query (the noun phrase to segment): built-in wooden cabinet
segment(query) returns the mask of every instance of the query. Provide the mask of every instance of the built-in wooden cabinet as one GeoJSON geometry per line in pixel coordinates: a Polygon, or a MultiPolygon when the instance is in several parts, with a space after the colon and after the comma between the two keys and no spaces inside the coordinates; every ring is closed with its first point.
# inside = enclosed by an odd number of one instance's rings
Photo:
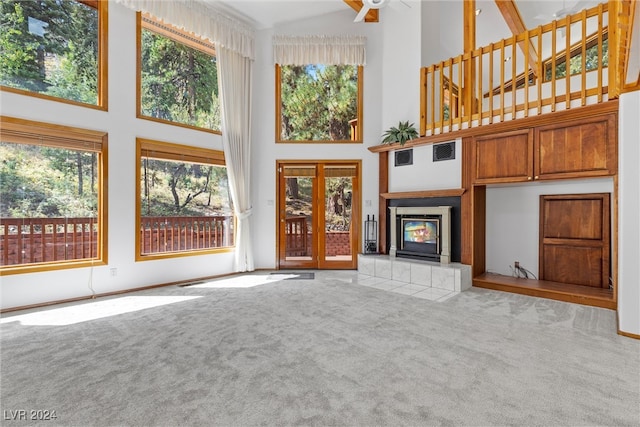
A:
{"type": "Polygon", "coordinates": [[[477,137],[473,138],[474,183],[479,184],[514,182],[524,182],[532,180],[534,163],[533,156],[533,130],[519,130],[497,134],[477,137]]]}
{"type": "Polygon", "coordinates": [[[587,118],[579,120],[535,128],[534,137],[534,179],[551,179],[614,175],[617,169],[616,117],[613,113],[603,117],[587,118]]]}
{"type": "Polygon", "coordinates": [[[511,183],[544,180],[614,175],[617,169],[616,118],[615,113],[600,117],[594,117],[531,128],[475,137],[473,139],[473,184],[511,183]]]}

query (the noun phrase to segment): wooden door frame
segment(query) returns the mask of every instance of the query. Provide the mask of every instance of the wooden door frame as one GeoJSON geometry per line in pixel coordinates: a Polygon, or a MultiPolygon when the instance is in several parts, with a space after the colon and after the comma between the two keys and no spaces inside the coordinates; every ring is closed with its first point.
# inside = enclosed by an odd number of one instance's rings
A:
{"type": "Polygon", "coordinates": [[[357,159],[296,159],[292,160],[276,160],[276,191],[277,195],[276,218],[276,269],[289,268],[347,269],[356,269],[358,249],[362,243],[361,226],[361,191],[362,159],[357,159]],[[318,183],[314,186],[313,195],[314,203],[318,212],[313,218],[312,230],[316,230],[317,240],[312,246],[312,265],[307,266],[296,264],[288,265],[282,254],[285,250],[284,244],[285,240],[281,225],[283,219],[281,208],[285,203],[286,191],[281,182],[281,169],[285,165],[316,165],[316,178],[318,183]],[[324,188],[324,180],[321,185],[319,180],[324,179],[323,165],[356,165],[356,174],[353,178],[352,197],[352,220],[350,229],[351,235],[350,243],[352,257],[351,261],[328,261],[324,259],[325,239],[325,234],[321,228],[324,223],[324,218],[319,217],[325,213],[325,204],[324,195],[320,196],[320,187],[324,188]]]}

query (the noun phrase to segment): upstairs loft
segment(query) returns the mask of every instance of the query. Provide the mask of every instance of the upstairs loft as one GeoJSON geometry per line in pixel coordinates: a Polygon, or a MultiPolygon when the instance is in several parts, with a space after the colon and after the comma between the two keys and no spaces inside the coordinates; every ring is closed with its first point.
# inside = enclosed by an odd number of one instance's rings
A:
{"type": "MultiPolygon", "coordinates": [[[[497,123],[506,122],[606,102],[617,98],[621,93],[640,89],[640,76],[637,65],[629,66],[631,55],[639,46],[631,46],[636,6],[636,1],[616,1],[612,0],[526,31],[421,69],[420,98],[420,138],[409,142],[407,146],[440,140],[439,136],[451,140],[451,132],[497,123]]],[[[396,148],[392,145],[370,147],[373,152],[385,151],[396,148]]]]}

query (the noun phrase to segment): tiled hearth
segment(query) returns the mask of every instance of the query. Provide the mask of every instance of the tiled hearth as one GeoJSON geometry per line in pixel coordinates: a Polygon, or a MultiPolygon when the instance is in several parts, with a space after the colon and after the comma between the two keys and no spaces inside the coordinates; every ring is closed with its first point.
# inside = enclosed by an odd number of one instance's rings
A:
{"type": "MultiPolygon", "coordinates": [[[[358,273],[365,277],[370,276],[372,287],[434,300],[442,300],[468,289],[472,286],[470,266],[458,263],[442,264],[433,262],[393,257],[386,255],[368,255],[358,254],[358,273]]],[[[359,281],[366,285],[365,279],[359,281]]]]}

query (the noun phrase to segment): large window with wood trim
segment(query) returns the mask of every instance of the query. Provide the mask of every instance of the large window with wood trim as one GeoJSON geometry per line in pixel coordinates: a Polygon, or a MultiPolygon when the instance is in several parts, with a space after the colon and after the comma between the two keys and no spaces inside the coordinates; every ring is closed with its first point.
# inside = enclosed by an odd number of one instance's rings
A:
{"type": "Polygon", "coordinates": [[[276,65],[276,142],[362,142],[362,66],[310,64],[305,66],[289,65],[276,65]]]}
{"type": "Polygon", "coordinates": [[[104,0],[49,0],[35,1],[3,0],[0,4],[0,85],[3,90],[107,110],[107,16],[108,2],[104,0]]]}
{"type": "Polygon", "coordinates": [[[93,266],[106,263],[106,192],[103,187],[106,180],[106,149],[107,137],[105,133],[5,117],[0,117],[0,184],[0,274],[11,274],[64,268],[93,266]]]}
{"type": "Polygon", "coordinates": [[[233,247],[235,224],[223,152],[219,151],[143,139],[137,139],[137,233],[136,248],[137,260],[153,259],[225,251],[233,247]]]}
{"type": "Polygon", "coordinates": [[[217,63],[213,44],[209,41],[186,31],[165,23],[147,14],[138,13],[138,117],[183,126],[219,133],[220,129],[220,105],[218,96],[217,63]]]}

